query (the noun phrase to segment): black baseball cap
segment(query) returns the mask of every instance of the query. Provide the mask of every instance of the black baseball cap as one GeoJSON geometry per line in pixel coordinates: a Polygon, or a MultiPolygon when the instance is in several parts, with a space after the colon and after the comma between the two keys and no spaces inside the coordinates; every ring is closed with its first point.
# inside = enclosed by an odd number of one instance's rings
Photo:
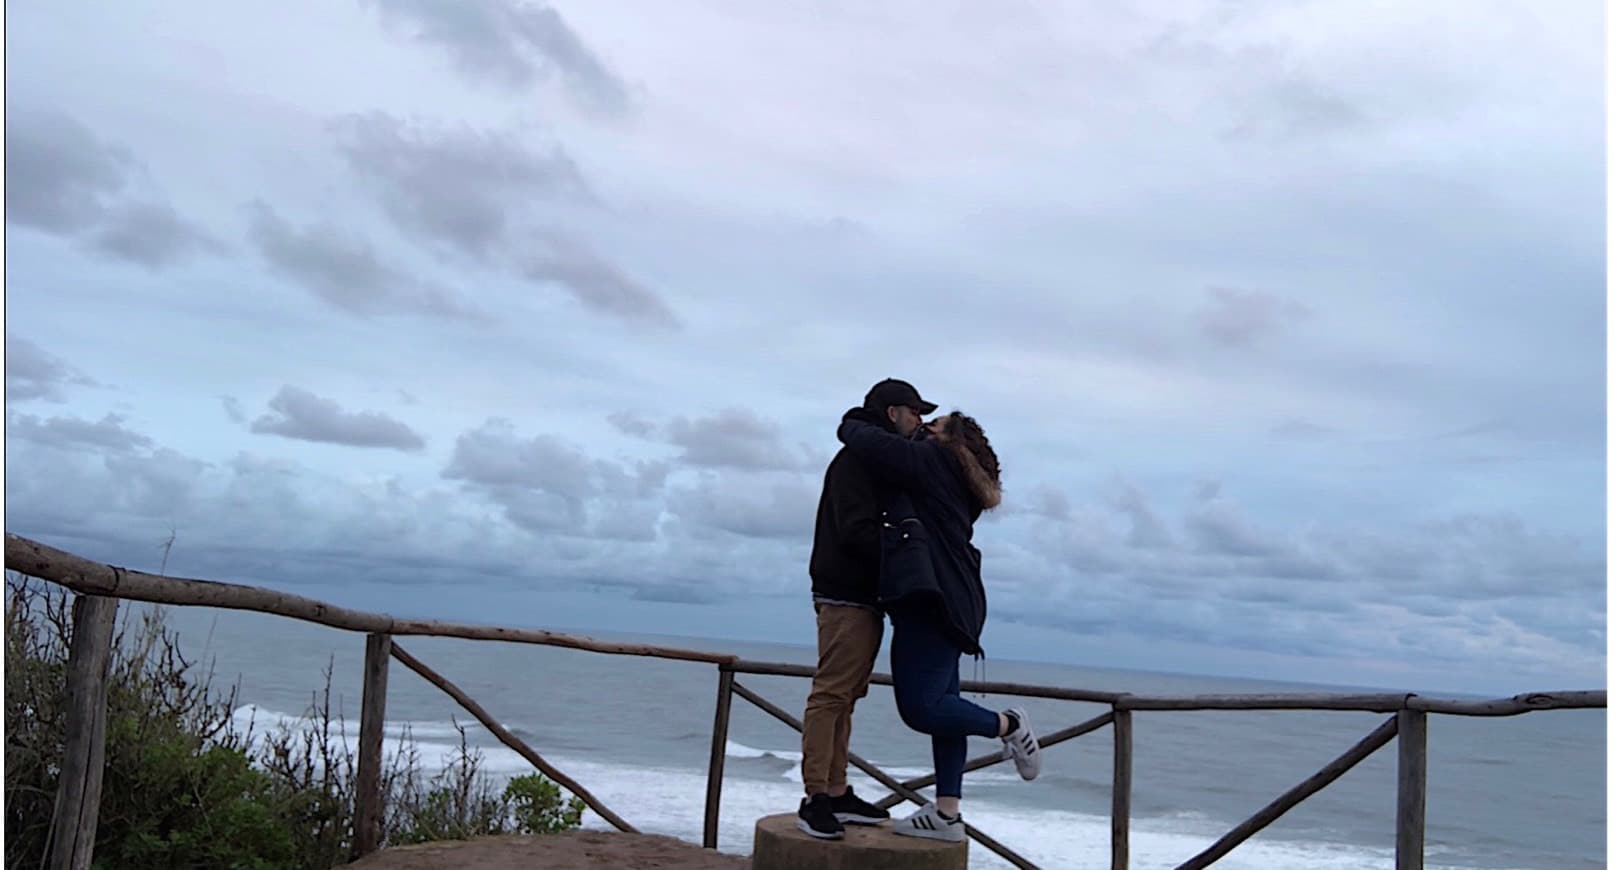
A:
{"type": "Polygon", "coordinates": [[[888,378],[875,384],[866,395],[864,402],[866,408],[880,412],[891,406],[907,406],[915,409],[921,414],[930,414],[937,410],[937,405],[923,400],[915,387],[906,381],[888,378]]]}

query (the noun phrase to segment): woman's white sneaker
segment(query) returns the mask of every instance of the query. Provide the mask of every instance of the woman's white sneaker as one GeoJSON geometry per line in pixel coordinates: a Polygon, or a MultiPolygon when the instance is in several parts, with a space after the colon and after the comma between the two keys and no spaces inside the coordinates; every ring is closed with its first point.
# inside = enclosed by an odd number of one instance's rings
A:
{"type": "Polygon", "coordinates": [[[1017,721],[1017,727],[1001,738],[1004,743],[1006,751],[1013,760],[1020,776],[1027,781],[1035,780],[1040,771],[1040,748],[1025,710],[1018,708],[1011,708],[1005,712],[1017,721]]]}
{"type": "Polygon", "coordinates": [[[958,816],[952,819],[943,816],[934,803],[929,803],[906,818],[895,821],[892,829],[895,834],[954,842],[963,841],[967,836],[962,818],[958,816]]]}

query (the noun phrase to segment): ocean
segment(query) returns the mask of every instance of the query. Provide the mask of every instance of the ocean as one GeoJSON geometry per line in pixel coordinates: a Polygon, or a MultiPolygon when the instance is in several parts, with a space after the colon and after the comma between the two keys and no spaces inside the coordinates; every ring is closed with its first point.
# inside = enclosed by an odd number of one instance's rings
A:
{"type": "MultiPolygon", "coordinates": [[[[399,638],[400,645],[470,694],[505,725],[639,829],[700,843],[717,677],[715,666],[516,644],[433,638],[399,638]]],[[[1606,843],[1605,710],[1566,710],[1490,719],[1433,715],[1428,728],[1427,868],[1604,868],[1606,843]]],[[[1131,851],[1134,868],[1174,867],[1371,732],[1386,716],[1351,712],[1141,712],[1136,712],[1131,851]]],[[[359,635],[256,613],[168,607],[167,618],[188,655],[211,662],[217,686],[240,685],[237,721],[262,731],[303,714],[333,667],[332,696],[357,735],[364,639],[359,635]]],[[[1042,867],[1109,867],[1111,731],[1107,727],[1048,750],[1039,780],[1023,783],[1008,763],[966,775],[963,809],[967,820],[1042,867]]],[[[1391,866],[1393,860],[1396,750],[1392,743],[1218,862],[1222,868],[1355,868],[1391,866]]],[[[733,707],[722,796],[720,850],[747,855],[756,818],[795,809],[799,794],[799,735],[737,696],[733,707]]],[[[390,670],[387,715],[390,747],[408,727],[426,764],[437,764],[458,745],[457,721],[484,755],[484,769],[500,779],[532,771],[527,762],[502,745],[440,691],[395,662],[390,670]]],[[[1372,687],[1331,687],[989,659],[985,679],[1154,694],[1359,690],[1372,687]]],[[[888,687],[874,686],[856,711],[852,749],[900,779],[930,773],[930,744],[900,723],[888,687]]],[[[734,653],[756,660],[812,664],[811,647],[682,638],[640,638],[677,646],[734,653]]],[[[1022,699],[1039,732],[1053,731],[1104,712],[1103,705],[1022,699]]],[[[799,716],[809,687],[807,679],[739,675],[738,681],[799,716]]],[[[985,848],[973,846],[972,867],[1009,867],[985,848]]],[[[873,799],[886,791],[856,771],[850,779],[859,793],[873,799]]],[[[972,741],[972,756],[997,749],[998,741],[972,741]]],[[[980,702],[997,709],[1012,699],[992,697],[980,702]]],[[[586,827],[609,827],[589,812],[586,827]]],[[[598,631],[595,637],[635,640],[598,631]]]]}

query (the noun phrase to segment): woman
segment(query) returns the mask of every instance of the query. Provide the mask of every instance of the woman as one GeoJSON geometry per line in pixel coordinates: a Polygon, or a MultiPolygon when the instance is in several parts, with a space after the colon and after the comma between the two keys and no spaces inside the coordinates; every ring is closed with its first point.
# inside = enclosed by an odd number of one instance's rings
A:
{"type": "Polygon", "coordinates": [[[863,408],[846,413],[837,437],[894,490],[883,515],[882,563],[877,598],[892,620],[891,667],[899,713],[908,726],[932,736],[937,800],[893,825],[896,834],[955,841],[966,837],[959,804],[968,736],[1001,737],[1024,779],[1033,780],[1039,772],[1039,748],[1024,710],[1014,708],[998,714],[960,697],[959,665],[961,653],[981,656],[980,635],[986,615],[986,599],[981,578],[981,555],[971,542],[975,520],[1000,502],[999,461],[977,421],[957,411],[925,424],[923,440],[911,440],[895,434],[863,408]]]}

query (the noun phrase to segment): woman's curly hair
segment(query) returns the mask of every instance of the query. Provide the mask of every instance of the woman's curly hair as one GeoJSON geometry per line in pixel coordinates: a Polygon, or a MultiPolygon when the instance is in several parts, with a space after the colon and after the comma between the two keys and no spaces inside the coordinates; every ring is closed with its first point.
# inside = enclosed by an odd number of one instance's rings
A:
{"type": "Polygon", "coordinates": [[[998,458],[981,426],[975,419],[957,410],[950,413],[946,419],[944,430],[946,436],[964,446],[996,485],[1000,482],[1000,464],[998,458]]]}

